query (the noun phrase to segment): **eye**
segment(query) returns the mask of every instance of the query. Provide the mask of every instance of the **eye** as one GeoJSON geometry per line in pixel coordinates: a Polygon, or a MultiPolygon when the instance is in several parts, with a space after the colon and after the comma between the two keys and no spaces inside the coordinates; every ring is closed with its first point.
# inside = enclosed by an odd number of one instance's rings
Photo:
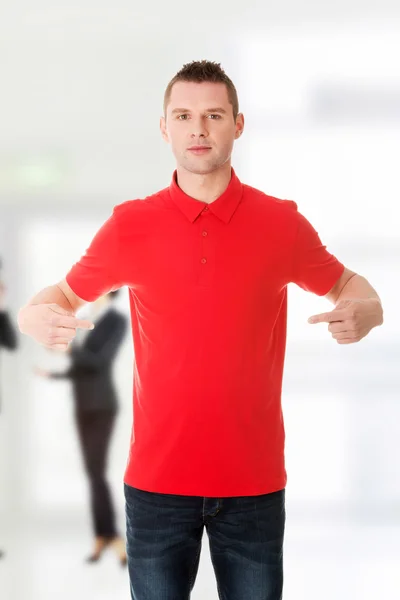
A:
{"type": "Polygon", "coordinates": [[[188,117],[188,114],[180,114],[182,115],[178,115],[177,119],[180,120],[187,120],[186,117],[188,117]]]}
{"type": "Polygon", "coordinates": [[[209,117],[212,117],[212,120],[217,120],[221,118],[222,117],[218,114],[210,114],[209,117]]]}

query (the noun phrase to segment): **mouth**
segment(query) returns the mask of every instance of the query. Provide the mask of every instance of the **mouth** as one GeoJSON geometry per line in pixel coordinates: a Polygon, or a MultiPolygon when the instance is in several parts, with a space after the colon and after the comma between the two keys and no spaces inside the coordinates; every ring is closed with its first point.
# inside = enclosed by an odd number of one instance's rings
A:
{"type": "Polygon", "coordinates": [[[202,154],[206,153],[211,150],[211,147],[205,146],[193,146],[187,149],[194,154],[202,154]]]}

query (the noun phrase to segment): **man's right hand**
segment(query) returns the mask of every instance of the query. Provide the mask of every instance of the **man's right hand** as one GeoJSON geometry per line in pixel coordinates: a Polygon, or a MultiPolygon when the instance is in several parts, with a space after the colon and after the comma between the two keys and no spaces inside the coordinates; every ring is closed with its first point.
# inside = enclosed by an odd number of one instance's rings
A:
{"type": "Polygon", "coordinates": [[[56,304],[39,304],[33,305],[29,304],[20,310],[18,316],[18,324],[21,332],[31,337],[36,341],[48,348],[58,350],[67,350],[71,341],[75,338],[77,328],[88,329],[94,329],[94,324],[90,321],[76,318],[73,313],[64,309],[56,304]]]}

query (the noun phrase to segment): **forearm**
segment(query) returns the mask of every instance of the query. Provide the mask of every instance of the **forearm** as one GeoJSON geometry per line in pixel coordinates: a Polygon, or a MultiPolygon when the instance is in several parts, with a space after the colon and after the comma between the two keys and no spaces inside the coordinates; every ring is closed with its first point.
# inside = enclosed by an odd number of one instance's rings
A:
{"type": "Polygon", "coordinates": [[[356,274],[347,281],[347,282],[342,289],[335,303],[346,300],[363,299],[361,300],[370,299],[374,299],[379,301],[379,303],[381,302],[379,297],[376,291],[367,280],[367,279],[360,275],[356,274]]]}
{"type": "Polygon", "coordinates": [[[74,312],[74,308],[71,304],[67,297],[58,285],[53,285],[47,287],[43,289],[37,294],[32,298],[29,301],[26,306],[36,305],[41,304],[56,304],[62,308],[68,311],[74,312]]]}

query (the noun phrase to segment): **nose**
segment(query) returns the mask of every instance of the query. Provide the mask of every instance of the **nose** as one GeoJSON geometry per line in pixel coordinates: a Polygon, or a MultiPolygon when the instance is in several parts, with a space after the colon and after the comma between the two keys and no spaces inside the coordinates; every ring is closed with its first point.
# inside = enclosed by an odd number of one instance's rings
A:
{"type": "Polygon", "coordinates": [[[206,120],[202,118],[197,118],[199,119],[193,119],[192,122],[192,130],[191,137],[194,138],[203,138],[208,136],[208,130],[206,126],[206,120]]]}

